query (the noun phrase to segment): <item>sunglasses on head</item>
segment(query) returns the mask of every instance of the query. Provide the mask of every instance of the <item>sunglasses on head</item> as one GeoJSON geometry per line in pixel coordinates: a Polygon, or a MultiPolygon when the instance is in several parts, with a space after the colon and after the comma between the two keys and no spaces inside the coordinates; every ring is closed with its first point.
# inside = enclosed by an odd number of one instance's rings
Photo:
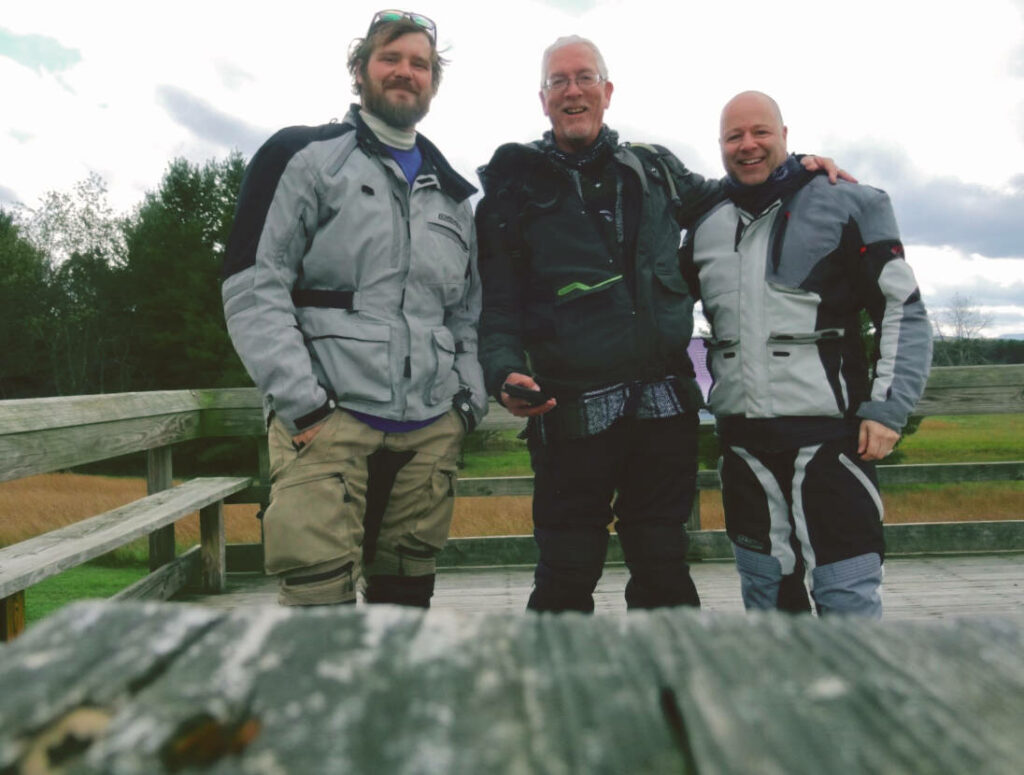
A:
{"type": "Polygon", "coordinates": [[[436,24],[429,18],[421,14],[399,10],[379,10],[374,16],[371,22],[368,33],[381,24],[407,19],[423,29],[426,34],[436,43],[436,24]]]}

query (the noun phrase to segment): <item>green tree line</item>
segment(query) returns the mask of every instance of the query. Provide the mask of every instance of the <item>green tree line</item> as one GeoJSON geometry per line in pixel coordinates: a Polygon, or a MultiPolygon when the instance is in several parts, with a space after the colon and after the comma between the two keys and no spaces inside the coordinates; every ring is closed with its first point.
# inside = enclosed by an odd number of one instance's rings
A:
{"type": "MultiPolygon", "coordinates": [[[[79,183],[71,193],[50,192],[35,209],[0,210],[0,345],[2,352],[0,399],[144,390],[241,386],[251,384],[231,345],[224,326],[220,295],[220,268],[246,163],[239,153],[199,165],[180,158],[170,162],[157,191],[149,193],[129,216],[116,215],[107,203],[105,182],[96,174],[79,183]]],[[[1024,340],[986,340],[970,336],[976,330],[954,325],[952,337],[940,335],[935,346],[936,365],[1021,362],[1024,358],[1024,340]]],[[[970,306],[963,304],[957,321],[972,321],[970,306]]]]}
{"type": "Polygon", "coordinates": [[[0,210],[0,345],[3,355],[0,377],[0,399],[162,389],[241,386],[251,384],[227,337],[220,302],[220,269],[246,161],[237,153],[199,166],[177,158],[168,167],[157,191],[149,193],[129,216],[117,216],[107,204],[104,180],[94,174],[77,185],[71,194],[50,192],[36,209],[0,210]]]}

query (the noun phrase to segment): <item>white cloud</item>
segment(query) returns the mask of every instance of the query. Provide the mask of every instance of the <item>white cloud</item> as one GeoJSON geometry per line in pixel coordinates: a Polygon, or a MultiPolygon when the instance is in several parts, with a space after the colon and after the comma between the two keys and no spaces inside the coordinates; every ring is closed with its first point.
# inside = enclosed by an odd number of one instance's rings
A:
{"type": "MultiPolygon", "coordinates": [[[[852,8],[804,0],[683,4],[659,0],[480,3],[433,0],[415,8],[435,19],[451,62],[435,104],[421,127],[470,181],[499,143],[535,139],[547,126],[537,98],[540,53],[556,37],[574,32],[591,38],[602,48],[616,89],[606,119],[626,139],[660,142],[675,150],[687,165],[704,175],[720,175],[716,126],[721,105],[740,89],[757,88],[773,94],[783,107],[792,149],[865,159],[856,149],[889,150],[916,187],[942,179],[964,184],[954,192],[981,185],[1008,194],[1024,167],[1024,93],[1021,88],[1024,17],[1013,0],[977,0],[966,7],[864,0],[852,8]]],[[[17,35],[42,35],[81,53],[81,60],[57,75],[41,73],[0,56],[5,108],[0,117],[0,192],[13,192],[31,206],[49,189],[68,190],[93,169],[106,178],[115,207],[126,210],[157,186],[169,160],[178,155],[197,163],[229,152],[228,131],[217,140],[197,134],[201,116],[190,122],[167,112],[167,93],[179,95],[178,109],[203,105],[239,127],[237,145],[290,124],[317,124],[342,115],[353,98],[345,62],[350,39],[362,35],[379,1],[306,0],[298,13],[275,2],[184,0],[171,5],[108,0],[39,0],[6,6],[0,26],[17,35]]],[[[991,264],[958,253],[907,247],[916,269],[921,254],[931,262],[918,270],[938,294],[948,285],[930,266],[949,262],[946,275],[962,283],[1013,285],[1002,273],[1021,266],[1019,259],[991,264]]],[[[871,184],[873,170],[849,169],[871,184]]]]}

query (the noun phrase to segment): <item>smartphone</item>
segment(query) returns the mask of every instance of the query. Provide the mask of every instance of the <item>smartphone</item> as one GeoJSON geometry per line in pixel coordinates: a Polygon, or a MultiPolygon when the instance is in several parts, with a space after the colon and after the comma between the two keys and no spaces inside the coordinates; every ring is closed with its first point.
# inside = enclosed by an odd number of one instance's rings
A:
{"type": "Polygon", "coordinates": [[[544,392],[538,389],[532,389],[519,385],[506,382],[501,389],[510,396],[527,401],[530,406],[538,406],[547,402],[549,398],[544,392]]]}

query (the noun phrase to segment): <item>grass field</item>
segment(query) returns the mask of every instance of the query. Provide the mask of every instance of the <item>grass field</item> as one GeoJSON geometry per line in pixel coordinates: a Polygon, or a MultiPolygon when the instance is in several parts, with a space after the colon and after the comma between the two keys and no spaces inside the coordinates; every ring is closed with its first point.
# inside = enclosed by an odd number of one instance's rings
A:
{"type": "MultiPolygon", "coordinates": [[[[145,495],[145,483],[142,479],[57,473],[0,483],[0,548],[130,502],[145,495]]],[[[991,462],[1024,458],[1024,419],[1021,415],[928,417],[918,431],[901,442],[902,463],[991,462]]],[[[887,523],[1024,519],[1024,481],[888,487],[883,493],[887,523]]],[[[25,596],[29,620],[37,619],[70,599],[108,596],[146,574],[147,541],[140,540],[80,569],[71,570],[31,588],[25,596]]],[[[453,537],[529,534],[532,530],[529,497],[465,497],[457,499],[452,532],[453,537]]],[[[529,475],[530,471],[525,445],[511,432],[492,432],[470,440],[465,453],[461,477],[529,475]]],[[[258,542],[261,535],[254,505],[225,506],[226,534],[231,543],[258,542]]],[[[720,493],[704,491],[701,495],[702,528],[724,528],[720,493]]],[[[198,543],[198,515],[177,522],[176,537],[181,549],[198,543]]]]}

